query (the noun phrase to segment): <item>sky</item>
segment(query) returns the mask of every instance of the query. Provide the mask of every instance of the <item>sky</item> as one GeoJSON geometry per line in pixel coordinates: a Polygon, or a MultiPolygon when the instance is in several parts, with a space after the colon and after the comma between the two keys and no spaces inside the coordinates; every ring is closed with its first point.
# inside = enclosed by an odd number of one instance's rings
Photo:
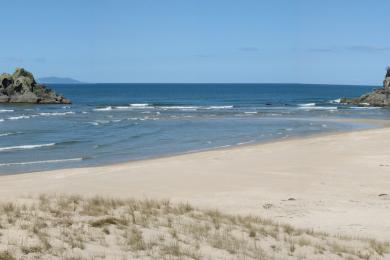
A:
{"type": "Polygon", "coordinates": [[[0,0],[2,8],[0,19],[2,33],[0,47],[0,72],[12,72],[15,67],[24,67],[39,77],[53,76],[70,77],[86,82],[141,83],[193,83],[204,82],[215,83],[308,83],[337,84],[382,85],[386,66],[390,65],[390,1],[386,0],[230,0],[71,0],[64,1],[40,0],[0,0]]]}

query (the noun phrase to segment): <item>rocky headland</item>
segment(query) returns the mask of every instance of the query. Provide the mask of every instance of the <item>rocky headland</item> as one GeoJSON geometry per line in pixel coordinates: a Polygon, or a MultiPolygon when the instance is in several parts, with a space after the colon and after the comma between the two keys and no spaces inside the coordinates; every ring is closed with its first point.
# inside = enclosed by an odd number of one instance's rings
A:
{"type": "Polygon", "coordinates": [[[45,85],[37,84],[32,73],[29,72],[22,68],[17,68],[13,74],[5,73],[0,74],[0,103],[23,103],[46,104],[70,104],[71,101],[62,96],[57,94],[52,90],[46,87],[45,85]]]}
{"type": "Polygon", "coordinates": [[[363,95],[361,97],[355,98],[341,98],[341,103],[360,105],[378,106],[381,107],[390,106],[390,67],[388,67],[387,70],[385,78],[383,82],[383,87],[381,88],[375,89],[371,92],[363,95]]]}

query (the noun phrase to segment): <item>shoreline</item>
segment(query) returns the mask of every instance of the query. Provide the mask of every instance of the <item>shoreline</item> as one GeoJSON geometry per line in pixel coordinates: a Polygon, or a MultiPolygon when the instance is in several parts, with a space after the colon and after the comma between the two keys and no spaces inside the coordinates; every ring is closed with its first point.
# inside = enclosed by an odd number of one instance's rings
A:
{"type": "Polygon", "coordinates": [[[41,194],[79,194],[85,196],[106,196],[114,198],[134,198],[169,199],[174,202],[188,202],[200,208],[218,209],[224,212],[236,214],[251,214],[269,218],[281,223],[287,223],[300,228],[307,228],[337,234],[385,239],[390,231],[390,214],[387,203],[390,199],[390,161],[388,157],[390,150],[390,128],[387,121],[382,126],[377,128],[324,134],[314,136],[292,138],[258,144],[250,144],[166,157],[134,161],[104,166],[75,168],[7,175],[0,176],[0,195],[2,199],[21,199],[27,196],[37,196],[41,194]]]}
{"type": "Polygon", "coordinates": [[[0,178],[3,176],[40,173],[49,172],[60,170],[70,170],[86,168],[93,168],[111,166],[127,164],[161,159],[177,157],[178,156],[194,154],[215,151],[227,150],[236,149],[248,146],[255,146],[282,142],[292,140],[298,140],[302,139],[341,134],[353,132],[357,132],[388,127],[390,127],[390,120],[380,119],[364,119],[344,118],[342,119],[338,118],[334,118],[333,121],[356,123],[371,125],[370,127],[345,130],[336,130],[328,131],[317,133],[313,133],[305,135],[295,135],[287,137],[273,139],[269,139],[260,141],[251,141],[233,144],[229,144],[217,147],[206,148],[181,152],[162,155],[158,155],[150,157],[138,159],[128,160],[120,162],[116,162],[101,164],[85,166],[69,167],[45,170],[41,170],[26,172],[20,172],[0,173],[0,178]]]}

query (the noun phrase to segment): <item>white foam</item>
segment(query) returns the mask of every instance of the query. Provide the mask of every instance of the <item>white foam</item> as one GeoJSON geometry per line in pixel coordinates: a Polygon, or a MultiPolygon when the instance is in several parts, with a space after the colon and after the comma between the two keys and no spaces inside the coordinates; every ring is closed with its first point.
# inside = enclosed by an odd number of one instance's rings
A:
{"type": "Polygon", "coordinates": [[[297,106],[304,107],[315,107],[316,105],[316,103],[307,103],[305,104],[300,104],[297,106]]]}
{"type": "Polygon", "coordinates": [[[215,109],[230,109],[234,107],[231,105],[223,105],[219,106],[159,106],[157,107],[165,110],[172,109],[176,109],[184,111],[194,111],[200,109],[212,110],[215,109]]]}
{"type": "Polygon", "coordinates": [[[13,135],[23,134],[21,133],[23,132],[7,132],[3,133],[0,133],[0,137],[8,136],[13,135]]]}
{"type": "Polygon", "coordinates": [[[69,159],[62,159],[52,160],[34,161],[27,162],[9,163],[0,163],[0,167],[3,166],[7,166],[24,165],[38,164],[53,163],[58,163],[74,161],[81,161],[84,159],[82,158],[73,158],[69,159]]]}
{"type": "Polygon", "coordinates": [[[223,105],[221,106],[213,106],[205,107],[205,109],[230,109],[234,107],[231,105],[223,105]]]}
{"type": "Polygon", "coordinates": [[[1,132],[0,137],[12,135],[15,133],[2,133],[1,132]]]}
{"type": "Polygon", "coordinates": [[[117,106],[113,108],[116,109],[123,110],[126,109],[132,109],[132,107],[128,106],[117,106]]]}
{"type": "Polygon", "coordinates": [[[221,145],[223,146],[218,146],[214,148],[217,149],[218,149],[230,147],[233,145],[221,145]]]}
{"type": "Polygon", "coordinates": [[[39,113],[39,115],[44,116],[60,116],[72,114],[76,114],[75,113],[70,111],[68,112],[61,112],[45,113],[39,113]]]}
{"type": "Polygon", "coordinates": [[[29,116],[22,115],[22,116],[9,117],[9,118],[7,119],[12,120],[27,119],[31,117],[29,116]]]}
{"type": "Polygon", "coordinates": [[[149,107],[149,104],[147,103],[134,103],[129,105],[131,106],[129,107],[139,107],[144,108],[145,107],[149,107]]]}
{"type": "Polygon", "coordinates": [[[341,99],[339,98],[334,100],[329,101],[329,103],[336,104],[340,104],[341,103],[341,99]]]}
{"type": "Polygon", "coordinates": [[[177,109],[181,110],[190,109],[197,109],[201,107],[198,106],[164,106],[161,108],[168,109],[177,109]]]}
{"type": "Polygon", "coordinates": [[[298,109],[311,110],[335,110],[339,109],[336,107],[332,107],[334,106],[330,107],[316,106],[311,107],[309,106],[305,107],[298,107],[298,109]]]}
{"type": "Polygon", "coordinates": [[[249,141],[237,143],[237,145],[243,145],[251,143],[255,142],[253,141],[255,140],[251,140],[249,141]]]}
{"type": "Polygon", "coordinates": [[[256,114],[259,112],[253,111],[248,111],[244,112],[244,114],[256,114]]]}
{"type": "Polygon", "coordinates": [[[28,145],[14,146],[6,147],[0,147],[0,152],[4,151],[17,150],[33,149],[37,148],[53,146],[57,144],[54,143],[49,143],[47,144],[28,145]]]}
{"type": "Polygon", "coordinates": [[[150,104],[146,103],[135,103],[133,104],[129,104],[129,106],[109,106],[102,108],[96,108],[92,110],[97,111],[103,111],[120,110],[124,110],[131,109],[129,110],[136,109],[148,109],[155,108],[159,109],[168,110],[172,109],[174,110],[191,111],[195,111],[198,109],[205,109],[209,110],[216,109],[230,109],[234,107],[231,105],[211,106],[163,106],[165,105],[159,106],[151,106],[150,104]]]}
{"type": "Polygon", "coordinates": [[[0,122],[4,122],[4,119],[0,119],[0,122]]]}
{"type": "Polygon", "coordinates": [[[13,112],[14,112],[14,110],[4,109],[0,109],[0,113],[13,112]]]}
{"type": "Polygon", "coordinates": [[[103,111],[120,110],[126,110],[131,109],[129,110],[135,109],[139,109],[152,108],[154,108],[148,105],[150,104],[131,104],[128,106],[109,106],[102,108],[97,108],[92,110],[97,111],[103,111]]]}
{"type": "Polygon", "coordinates": [[[182,111],[197,111],[197,108],[182,108],[184,109],[179,109],[182,111]]]}
{"type": "Polygon", "coordinates": [[[92,110],[96,111],[108,111],[112,110],[112,106],[108,106],[104,108],[98,108],[92,110]]]}
{"type": "Polygon", "coordinates": [[[99,124],[106,124],[111,122],[108,120],[96,120],[95,122],[99,124]]]}

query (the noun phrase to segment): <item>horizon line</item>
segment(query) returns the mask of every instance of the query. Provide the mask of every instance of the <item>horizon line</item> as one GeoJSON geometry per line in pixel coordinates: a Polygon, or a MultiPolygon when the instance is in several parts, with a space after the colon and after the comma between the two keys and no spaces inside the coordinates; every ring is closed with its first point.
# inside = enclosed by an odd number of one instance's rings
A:
{"type": "Polygon", "coordinates": [[[83,85],[92,84],[139,84],[144,85],[149,84],[164,85],[173,84],[177,85],[181,84],[190,85],[207,85],[205,84],[212,85],[212,84],[219,85],[224,85],[222,84],[231,85],[235,84],[250,85],[266,85],[264,84],[273,85],[283,84],[286,85],[317,85],[340,86],[361,86],[378,87],[382,87],[381,85],[367,84],[351,84],[329,83],[310,83],[288,82],[278,82],[274,83],[266,82],[78,82],[74,83],[39,83],[42,84],[46,84],[69,85],[75,85],[79,84],[83,85]]]}

